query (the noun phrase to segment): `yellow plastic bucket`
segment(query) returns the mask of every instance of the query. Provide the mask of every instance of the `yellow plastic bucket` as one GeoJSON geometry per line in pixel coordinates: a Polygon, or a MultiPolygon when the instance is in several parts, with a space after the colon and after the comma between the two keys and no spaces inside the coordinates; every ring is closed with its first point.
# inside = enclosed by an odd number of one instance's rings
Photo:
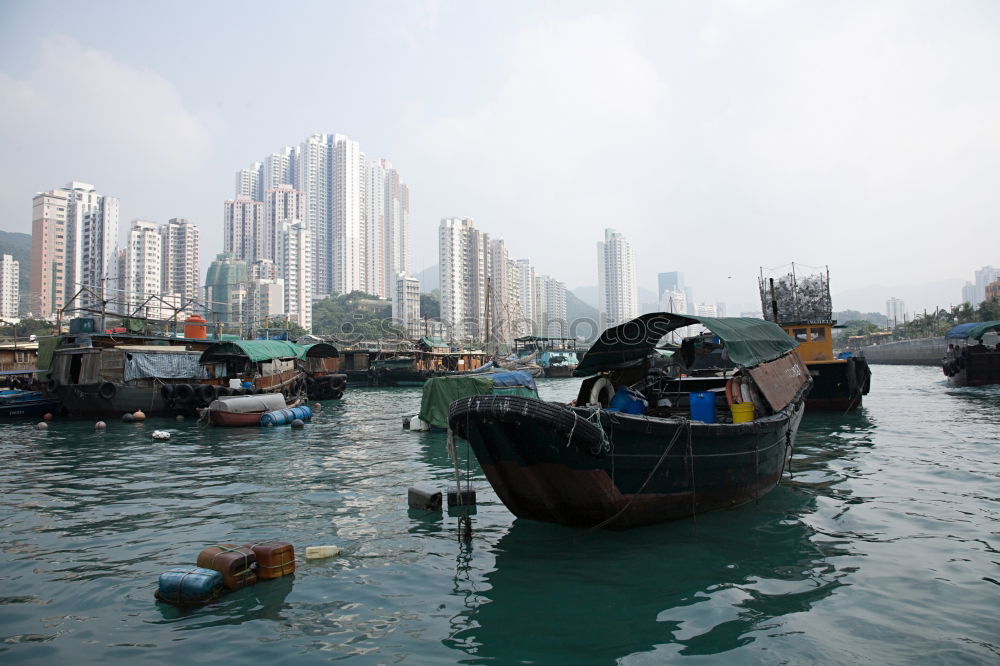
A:
{"type": "Polygon", "coordinates": [[[731,405],[732,419],[733,423],[740,423],[753,421],[754,417],[754,406],[752,402],[739,402],[731,405]]]}

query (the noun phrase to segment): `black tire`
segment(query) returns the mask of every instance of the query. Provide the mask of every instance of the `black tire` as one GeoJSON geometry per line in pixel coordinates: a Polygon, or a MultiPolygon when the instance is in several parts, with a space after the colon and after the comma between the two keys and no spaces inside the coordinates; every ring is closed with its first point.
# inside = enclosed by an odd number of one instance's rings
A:
{"type": "Polygon", "coordinates": [[[466,427],[469,415],[487,415],[492,420],[500,422],[517,422],[527,418],[539,423],[544,423],[564,437],[572,433],[572,442],[581,452],[596,456],[603,455],[605,439],[604,432],[584,417],[578,415],[574,409],[560,404],[513,396],[473,396],[457,400],[449,406],[449,426],[459,437],[468,438],[466,427]]]}
{"type": "Polygon", "coordinates": [[[339,389],[335,389],[331,394],[331,398],[337,400],[341,399],[343,395],[343,391],[339,389]]]}
{"type": "Polygon", "coordinates": [[[217,389],[216,394],[217,392],[217,397],[226,397],[232,395],[232,389],[222,386],[217,389]]]}
{"type": "Polygon", "coordinates": [[[197,386],[196,393],[197,398],[206,406],[216,399],[217,395],[216,387],[211,384],[201,384],[197,386]]]}
{"type": "Polygon", "coordinates": [[[170,384],[161,385],[160,394],[164,401],[169,403],[173,400],[174,396],[174,386],[170,384]]]}
{"type": "Polygon", "coordinates": [[[59,381],[54,378],[50,378],[46,384],[46,391],[49,393],[55,393],[58,389],[60,385],[59,381]]]}
{"type": "Polygon", "coordinates": [[[194,388],[188,384],[177,384],[174,389],[174,398],[177,403],[182,405],[191,403],[195,396],[194,388]]]}
{"type": "Polygon", "coordinates": [[[17,378],[13,378],[9,383],[10,388],[15,389],[17,389],[21,388],[22,384],[21,380],[17,378]]]}
{"type": "Polygon", "coordinates": [[[306,385],[307,393],[312,394],[317,386],[316,379],[312,377],[308,377],[306,380],[306,385]]]}
{"type": "Polygon", "coordinates": [[[106,381],[99,385],[97,392],[98,396],[105,400],[109,400],[113,399],[117,391],[117,387],[111,382],[106,381]]]}

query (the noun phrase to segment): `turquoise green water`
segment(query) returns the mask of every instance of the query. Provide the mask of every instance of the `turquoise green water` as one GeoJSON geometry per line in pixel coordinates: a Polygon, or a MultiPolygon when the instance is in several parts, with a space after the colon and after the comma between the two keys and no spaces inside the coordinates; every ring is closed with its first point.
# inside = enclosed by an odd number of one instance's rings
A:
{"type": "MultiPolygon", "coordinates": [[[[622,533],[590,533],[512,519],[473,463],[470,467],[479,499],[470,544],[458,540],[456,516],[407,510],[406,488],[419,483],[444,487],[455,477],[442,434],[404,432],[400,419],[419,407],[419,389],[350,389],[341,402],[330,402],[304,430],[211,428],[159,419],[139,425],[111,422],[106,433],[93,432],[91,422],[55,422],[47,432],[25,425],[0,425],[0,527],[0,661],[7,663],[324,663],[329,662],[433,664],[656,664],[674,661],[721,663],[997,663],[1000,652],[1000,557],[997,547],[1000,507],[1000,387],[949,390],[939,369],[875,366],[872,392],[861,411],[850,415],[806,414],[793,456],[790,475],[757,505],[622,533]],[[291,541],[301,557],[296,575],[227,595],[205,608],[183,612],[153,601],[157,577],[169,567],[193,563],[200,549],[219,542],[242,543],[270,538],[291,541]],[[345,551],[339,559],[301,560],[306,545],[336,544],[345,551]],[[170,442],[151,440],[153,429],[171,430],[170,442]]],[[[565,400],[575,395],[577,380],[540,381],[543,397],[565,400]]],[[[467,450],[460,442],[463,474],[467,450]]]]}

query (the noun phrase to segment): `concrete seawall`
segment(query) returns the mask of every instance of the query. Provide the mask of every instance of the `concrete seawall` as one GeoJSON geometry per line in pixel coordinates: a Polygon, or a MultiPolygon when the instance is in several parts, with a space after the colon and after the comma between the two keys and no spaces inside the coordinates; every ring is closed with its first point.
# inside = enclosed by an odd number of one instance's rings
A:
{"type": "Polygon", "coordinates": [[[907,340],[868,346],[861,349],[860,354],[864,356],[870,364],[938,365],[939,365],[948,347],[948,343],[944,337],[907,340]]]}
{"type": "MultiPolygon", "coordinates": [[[[894,364],[939,366],[948,348],[949,341],[943,337],[906,340],[864,347],[858,352],[868,360],[869,364],[894,364]]],[[[982,343],[993,346],[998,344],[1000,336],[991,332],[984,336],[982,343]]],[[[952,343],[965,344],[962,340],[953,340],[952,343]]]]}

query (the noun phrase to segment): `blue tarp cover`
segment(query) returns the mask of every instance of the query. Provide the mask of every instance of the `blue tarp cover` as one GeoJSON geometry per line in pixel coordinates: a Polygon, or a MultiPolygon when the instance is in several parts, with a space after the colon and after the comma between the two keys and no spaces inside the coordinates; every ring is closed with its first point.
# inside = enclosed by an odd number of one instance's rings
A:
{"type": "Polygon", "coordinates": [[[167,353],[145,352],[126,352],[123,376],[125,382],[141,378],[165,378],[208,379],[207,368],[199,364],[200,352],[182,353],[175,352],[167,353]]]}
{"type": "Polygon", "coordinates": [[[533,390],[537,390],[536,384],[531,374],[524,371],[513,371],[509,372],[494,373],[489,376],[493,381],[494,385],[498,387],[524,387],[533,390]]]}
{"type": "Polygon", "coordinates": [[[972,322],[960,324],[955,326],[946,333],[946,339],[964,339],[969,338],[979,340],[987,333],[994,330],[1000,330],[1000,320],[995,320],[986,322],[972,322]]]}

